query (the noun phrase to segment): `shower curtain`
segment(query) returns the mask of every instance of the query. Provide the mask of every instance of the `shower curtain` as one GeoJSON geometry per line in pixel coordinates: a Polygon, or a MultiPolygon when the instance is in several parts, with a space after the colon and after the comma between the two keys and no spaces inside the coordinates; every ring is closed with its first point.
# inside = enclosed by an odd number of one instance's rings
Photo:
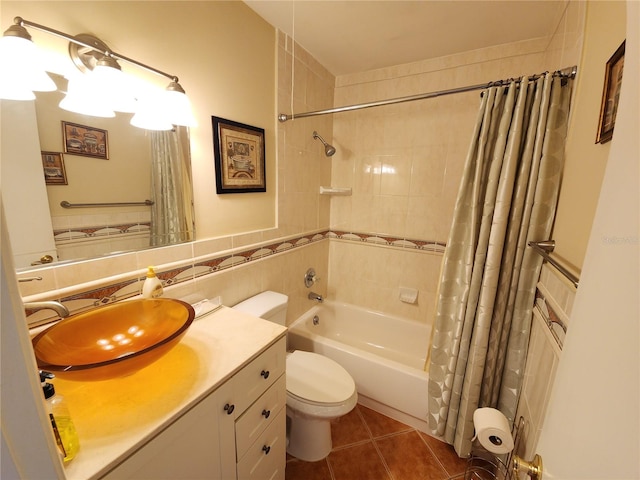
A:
{"type": "Polygon", "coordinates": [[[189,144],[189,135],[187,127],[176,126],[170,131],[155,131],[151,132],[152,159],[151,164],[151,187],[153,204],[151,208],[151,246],[162,246],[194,240],[193,194],[191,180],[191,170],[189,144]]]}
{"type": "Polygon", "coordinates": [[[444,257],[429,366],[429,424],[434,433],[445,438],[462,458],[470,454],[474,431],[473,412],[480,407],[498,407],[512,422],[515,416],[524,372],[536,286],[543,259],[526,246],[529,241],[549,240],[554,219],[562,171],[572,80],[547,74],[533,81],[524,78],[507,86],[491,87],[484,92],[455,207],[453,223],[444,257]]]}

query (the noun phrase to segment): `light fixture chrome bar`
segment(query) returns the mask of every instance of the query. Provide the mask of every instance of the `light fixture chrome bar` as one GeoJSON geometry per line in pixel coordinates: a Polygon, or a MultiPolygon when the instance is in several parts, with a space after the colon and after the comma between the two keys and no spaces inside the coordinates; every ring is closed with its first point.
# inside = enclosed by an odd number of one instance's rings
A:
{"type": "MultiPolygon", "coordinates": [[[[414,101],[461,93],[489,88],[495,86],[501,86],[510,84],[511,82],[520,83],[520,79],[507,79],[445,90],[385,100],[359,104],[301,113],[291,114],[279,114],[278,119],[281,123],[293,119],[351,111],[375,107],[414,101]]],[[[577,73],[577,66],[573,66],[568,68],[556,71],[552,75],[568,78],[574,78],[577,73]]],[[[546,73],[532,75],[530,79],[535,80],[546,73]]]]}
{"type": "Polygon", "coordinates": [[[63,208],[80,208],[103,207],[126,206],[150,206],[154,204],[154,201],[148,199],[142,202],[123,202],[101,203],[81,203],[73,204],[67,201],[61,201],[60,204],[63,208]]]}
{"type": "Polygon", "coordinates": [[[174,82],[178,82],[178,77],[165,72],[150,66],[131,58],[110,50],[104,50],[93,45],[85,42],[73,36],[50,27],[33,22],[18,16],[14,18],[14,24],[22,26],[27,26],[48,33],[89,49],[96,51],[108,57],[112,57],[118,60],[122,60],[147,70],[154,73],[168,78],[174,82]]]}
{"type": "Polygon", "coordinates": [[[541,256],[554,267],[572,283],[577,288],[579,283],[579,279],[565,267],[549,255],[555,248],[555,240],[549,240],[547,241],[542,241],[538,242],[530,241],[528,244],[533,250],[541,256]]]}

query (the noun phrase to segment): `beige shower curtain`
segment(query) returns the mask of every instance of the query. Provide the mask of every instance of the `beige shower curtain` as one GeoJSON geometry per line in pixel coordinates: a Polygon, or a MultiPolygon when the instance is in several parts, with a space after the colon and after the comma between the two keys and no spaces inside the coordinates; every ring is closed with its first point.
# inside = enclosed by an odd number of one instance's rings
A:
{"type": "Polygon", "coordinates": [[[515,417],[525,364],[536,285],[542,261],[526,244],[530,241],[548,240],[552,229],[561,177],[572,80],[547,74],[533,81],[524,78],[505,87],[492,87],[483,92],[478,118],[457,199],[452,227],[444,258],[429,366],[429,424],[433,432],[453,444],[457,453],[464,457],[470,453],[474,431],[472,415],[476,408],[488,406],[498,408],[512,421],[515,417]]]}
{"type": "Polygon", "coordinates": [[[162,246],[194,240],[194,225],[193,198],[188,127],[175,126],[173,130],[167,131],[151,131],[151,181],[152,199],[154,203],[151,208],[151,246],[162,246]]]}

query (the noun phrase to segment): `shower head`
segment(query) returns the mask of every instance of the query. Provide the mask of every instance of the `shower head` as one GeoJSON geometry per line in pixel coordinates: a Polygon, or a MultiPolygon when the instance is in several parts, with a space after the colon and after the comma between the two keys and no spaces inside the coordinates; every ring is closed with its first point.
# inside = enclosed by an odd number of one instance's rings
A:
{"type": "Polygon", "coordinates": [[[326,142],[315,130],[313,133],[313,138],[315,139],[319,139],[323,144],[325,148],[325,154],[328,158],[336,153],[336,148],[326,142]]]}

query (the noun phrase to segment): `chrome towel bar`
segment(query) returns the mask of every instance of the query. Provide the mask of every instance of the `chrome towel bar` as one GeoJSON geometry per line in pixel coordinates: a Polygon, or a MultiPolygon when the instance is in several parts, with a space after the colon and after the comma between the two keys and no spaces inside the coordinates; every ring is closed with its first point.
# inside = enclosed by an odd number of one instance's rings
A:
{"type": "Polygon", "coordinates": [[[529,242],[528,244],[532,249],[546,260],[550,264],[554,267],[572,283],[576,288],[578,287],[579,279],[565,267],[549,255],[555,248],[555,240],[547,240],[549,241],[529,242]]]}
{"type": "Polygon", "coordinates": [[[153,200],[148,200],[148,199],[142,202],[123,202],[101,203],[79,203],[73,204],[66,201],[61,201],[60,204],[63,208],[80,208],[103,207],[128,206],[150,206],[154,204],[153,200]]]}

